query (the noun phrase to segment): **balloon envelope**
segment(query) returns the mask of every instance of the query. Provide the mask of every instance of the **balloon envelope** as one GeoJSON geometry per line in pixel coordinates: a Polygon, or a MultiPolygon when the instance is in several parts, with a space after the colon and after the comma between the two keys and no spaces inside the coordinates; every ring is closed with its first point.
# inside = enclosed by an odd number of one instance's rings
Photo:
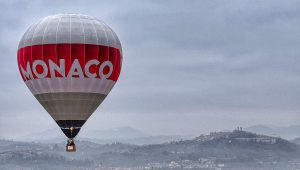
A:
{"type": "Polygon", "coordinates": [[[122,51],[120,41],[112,29],[100,20],[90,16],[78,14],[59,14],[46,17],[42,19],[38,22],[30,26],[23,36],[19,44],[17,55],[19,69],[22,77],[26,85],[36,98],[56,122],[68,138],[74,138],[78,133],[80,129],[86,121],[107,96],[117,81],[121,70],[122,60],[122,51]]]}

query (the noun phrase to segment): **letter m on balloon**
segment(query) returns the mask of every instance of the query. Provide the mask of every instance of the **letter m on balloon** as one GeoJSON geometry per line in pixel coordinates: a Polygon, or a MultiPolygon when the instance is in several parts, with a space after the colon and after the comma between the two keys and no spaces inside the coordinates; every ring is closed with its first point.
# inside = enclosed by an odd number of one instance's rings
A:
{"type": "Polygon", "coordinates": [[[28,80],[33,79],[32,71],[31,70],[30,64],[31,63],[27,62],[26,69],[24,69],[20,64],[19,66],[21,70],[22,75],[25,81],[28,80]]]}

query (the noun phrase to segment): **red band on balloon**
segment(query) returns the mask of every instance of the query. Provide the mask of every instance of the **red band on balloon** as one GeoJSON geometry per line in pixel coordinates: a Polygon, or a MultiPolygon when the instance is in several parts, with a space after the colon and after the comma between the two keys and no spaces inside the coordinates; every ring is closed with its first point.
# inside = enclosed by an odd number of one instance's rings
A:
{"type": "MultiPolygon", "coordinates": [[[[121,55],[119,49],[113,47],[109,47],[101,45],[83,44],[45,44],[41,45],[36,45],[24,47],[19,49],[17,56],[19,69],[22,77],[24,81],[40,78],[44,76],[48,78],[53,77],[53,75],[51,76],[49,63],[52,62],[52,67],[54,62],[55,66],[60,66],[61,59],[63,58],[65,75],[61,75],[58,71],[55,71],[55,77],[66,77],[70,74],[70,69],[74,63],[78,62],[82,71],[83,77],[89,77],[92,73],[97,78],[101,79],[105,77],[103,75],[110,75],[105,79],[116,81],[119,76],[121,68],[121,55]],[[87,63],[92,60],[95,62],[90,62],[89,67],[86,66],[87,63]],[[112,65],[112,70],[110,70],[110,65],[112,65]],[[87,69],[90,74],[85,71],[87,69]],[[45,63],[47,65],[42,65],[45,63]],[[103,65],[101,68],[101,63],[103,65]]],[[[75,73],[79,71],[75,69],[75,73]]],[[[77,76],[71,76],[75,78],[79,76],[77,76]]],[[[73,72],[75,67],[73,65],[73,72]]]]}

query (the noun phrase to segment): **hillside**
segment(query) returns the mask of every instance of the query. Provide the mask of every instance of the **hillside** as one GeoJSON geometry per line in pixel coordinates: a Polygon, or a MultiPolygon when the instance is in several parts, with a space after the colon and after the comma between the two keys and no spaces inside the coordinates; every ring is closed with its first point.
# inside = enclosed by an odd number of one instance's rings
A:
{"type": "Polygon", "coordinates": [[[49,144],[41,143],[31,143],[0,140],[0,169],[17,169],[20,167],[30,168],[34,165],[35,168],[47,167],[49,168],[54,166],[59,169],[82,169],[86,168],[93,169],[107,169],[110,167],[127,167],[144,169],[151,168],[174,169],[178,168],[189,169],[198,169],[205,167],[209,169],[243,169],[243,167],[255,167],[255,169],[267,169],[274,166],[278,169],[284,169],[286,170],[295,168],[300,161],[300,157],[299,146],[283,139],[242,131],[235,131],[231,132],[213,132],[208,135],[201,135],[191,140],[172,141],[164,144],[142,145],[142,146],[118,143],[108,144],[99,144],[87,141],[77,141],[78,152],[74,153],[68,153],[64,152],[64,143],[53,143],[49,144]]]}

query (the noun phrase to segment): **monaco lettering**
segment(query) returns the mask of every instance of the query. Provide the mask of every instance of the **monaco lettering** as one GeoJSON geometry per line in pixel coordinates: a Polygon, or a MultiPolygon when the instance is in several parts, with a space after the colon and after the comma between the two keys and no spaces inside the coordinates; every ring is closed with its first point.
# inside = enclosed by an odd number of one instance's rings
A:
{"type": "Polygon", "coordinates": [[[94,59],[90,60],[86,62],[83,68],[82,68],[78,59],[75,59],[72,63],[69,69],[70,70],[66,70],[65,59],[60,59],[58,63],[57,64],[50,59],[49,59],[47,63],[43,60],[34,60],[31,65],[29,61],[26,63],[26,67],[24,68],[20,65],[19,65],[21,73],[25,81],[35,79],[40,79],[50,77],[48,78],[60,77],[64,77],[87,78],[94,78],[107,79],[112,75],[113,71],[113,64],[109,61],[105,61],[101,63],[98,60],[94,59]]]}

